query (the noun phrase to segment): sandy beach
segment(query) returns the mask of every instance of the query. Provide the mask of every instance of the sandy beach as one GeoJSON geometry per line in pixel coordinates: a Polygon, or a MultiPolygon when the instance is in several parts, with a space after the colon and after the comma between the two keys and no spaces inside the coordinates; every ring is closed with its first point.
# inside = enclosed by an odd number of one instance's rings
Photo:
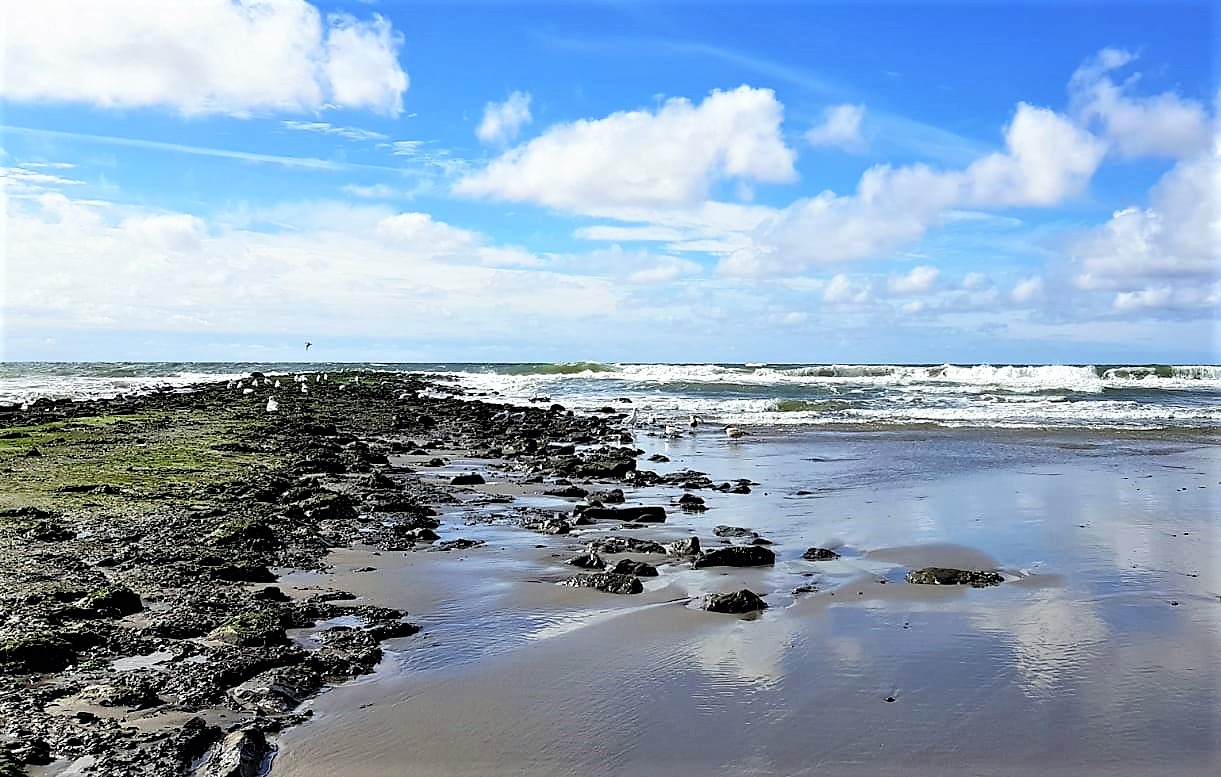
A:
{"type": "MultiPolygon", "coordinates": [[[[563,562],[605,529],[585,528],[535,549],[534,538],[509,527],[481,527],[489,546],[426,563],[346,551],[330,575],[285,581],[357,591],[364,601],[419,612],[426,639],[394,646],[374,675],[311,700],[312,720],[280,737],[272,775],[690,774],[949,775],[1206,775],[1218,767],[1221,607],[1216,518],[1221,460],[1214,444],[1202,439],[1078,439],[1068,435],[936,431],[918,434],[775,434],[737,443],[699,434],[674,443],[643,437],[641,447],[671,456],[670,465],[756,480],[751,495],[711,495],[703,515],[670,514],[663,531],[635,530],[632,535],[666,540],[690,532],[709,545],[718,523],[749,527],[776,543],[777,565],[761,570],[690,570],[686,564],[662,564],[642,596],[621,597],[553,585],[569,573],[563,562]],[[903,581],[903,570],[929,565],[1000,569],[1006,582],[994,588],[912,586],[903,581]],[[765,595],[770,608],[748,618],[699,612],[693,605],[703,593],[745,587],[765,595]],[[834,547],[842,558],[820,563],[800,559],[806,546],[834,547]],[[818,590],[794,596],[793,589],[810,583],[818,590]]],[[[666,496],[645,489],[629,497],[660,504],[666,496]]]]}

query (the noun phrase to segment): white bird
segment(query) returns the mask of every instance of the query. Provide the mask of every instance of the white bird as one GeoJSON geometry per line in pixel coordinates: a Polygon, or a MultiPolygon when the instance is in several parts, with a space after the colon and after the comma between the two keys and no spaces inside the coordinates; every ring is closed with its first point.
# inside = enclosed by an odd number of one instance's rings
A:
{"type": "Polygon", "coordinates": [[[664,436],[668,438],[675,438],[681,436],[682,432],[676,427],[671,425],[666,425],[664,429],[664,436]]]}
{"type": "Polygon", "coordinates": [[[323,381],[329,381],[329,374],[327,373],[323,373],[322,376],[323,381]]]}
{"type": "Polygon", "coordinates": [[[343,390],[346,389],[346,385],[348,384],[340,384],[338,387],[339,390],[343,390]]]}
{"type": "Polygon", "coordinates": [[[277,379],[274,384],[275,389],[276,388],[280,388],[281,384],[279,380],[277,379]]]}
{"type": "Polygon", "coordinates": [[[278,409],[278,402],[273,398],[269,398],[266,407],[266,412],[276,412],[278,409]]]}
{"type": "Polygon", "coordinates": [[[315,383],[317,383],[321,382],[321,375],[315,375],[315,383]]]}
{"type": "Polygon", "coordinates": [[[302,383],[301,388],[301,393],[303,394],[307,394],[309,393],[307,385],[304,383],[302,383]]]}
{"type": "Polygon", "coordinates": [[[637,418],[637,414],[638,412],[636,408],[633,408],[632,412],[626,420],[626,423],[630,425],[635,425],[637,418]]]}
{"type": "Polygon", "coordinates": [[[733,439],[739,438],[745,436],[746,432],[743,430],[736,427],[725,427],[725,433],[728,438],[733,439]]]}
{"type": "Polygon", "coordinates": [[[252,388],[244,388],[242,392],[244,396],[245,395],[246,395],[254,393],[254,389],[252,388]]]}

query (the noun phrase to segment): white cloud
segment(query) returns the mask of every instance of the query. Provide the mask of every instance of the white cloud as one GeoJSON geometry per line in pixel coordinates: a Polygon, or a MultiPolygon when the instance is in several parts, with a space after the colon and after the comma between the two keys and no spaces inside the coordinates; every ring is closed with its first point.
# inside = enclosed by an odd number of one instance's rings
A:
{"type": "Polygon", "coordinates": [[[823,123],[805,132],[805,140],[813,146],[836,146],[847,149],[858,149],[862,144],[860,125],[866,109],[863,105],[844,104],[830,107],[824,112],[823,123]]]}
{"type": "Polygon", "coordinates": [[[853,195],[843,196],[827,191],[798,201],[766,220],[752,236],[752,242],[723,260],[720,270],[733,275],[763,275],[799,272],[814,264],[886,257],[901,246],[918,240],[948,210],[959,207],[996,206],[1050,206],[1083,191],[1104,155],[1104,145],[1054,111],[1019,103],[1013,119],[1005,129],[1006,151],[989,154],[961,170],[937,170],[921,164],[896,167],[877,165],[864,172],[853,195]]]}
{"type": "Polygon", "coordinates": [[[860,304],[869,301],[872,289],[868,282],[860,281],[854,281],[846,275],[841,273],[834,276],[827,284],[823,291],[822,298],[824,302],[835,304],[860,304]]]}
{"type": "Polygon", "coordinates": [[[616,113],[605,118],[554,125],[528,143],[508,151],[479,172],[461,179],[455,186],[456,193],[521,202],[531,202],[566,211],[596,215],[618,215],[617,208],[691,208],[706,199],[714,182],[724,179],[741,179],[762,182],[787,182],[795,179],[794,152],[785,145],[780,133],[783,109],[771,90],[743,86],[730,91],[714,91],[698,105],[682,98],[670,99],[655,111],[640,110],[616,113]]]}
{"type": "Polygon", "coordinates": [[[480,141],[490,144],[506,144],[516,139],[522,127],[532,121],[530,106],[532,98],[529,93],[513,91],[507,100],[501,103],[489,102],[485,107],[483,118],[476,131],[476,135],[480,141]]]}
{"type": "Polygon", "coordinates": [[[1215,283],[1210,286],[1195,287],[1173,286],[1167,285],[1143,288],[1135,291],[1117,292],[1112,305],[1118,311],[1150,311],[1204,309],[1215,309],[1221,306],[1221,283],[1215,283]]]}
{"type": "Polygon", "coordinates": [[[1110,78],[1110,73],[1131,63],[1137,56],[1123,50],[1108,48],[1086,62],[1074,73],[1069,84],[1069,92],[1074,114],[1083,123],[1095,123],[1101,127],[1103,134],[1124,156],[1159,156],[1186,157],[1206,151],[1210,143],[1209,116],[1203,104],[1169,92],[1151,96],[1134,96],[1130,94],[1132,86],[1139,81],[1139,73],[1118,84],[1110,78]]]}
{"type": "Polygon", "coordinates": [[[368,199],[393,199],[404,195],[404,193],[393,187],[383,184],[361,185],[351,184],[342,186],[342,191],[353,196],[368,199]]]}
{"type": "Polygon", "coordinates": [[[983,288],[988,284],[988,280],[987,276],[979,272],[969,272],[961,279],[961,288],[965,290],[973,290],[983,288]]]}
{"type": "Polygon", "coordinates": [[[356,141],[372,140],[387,140],[389,136],[378,132],[354,127],[338,126],[325,122],[282,121],[281,125],[287,129],[297,131],[304,131],[336,136],[356,141]]]}
{"type": "Polygon", "coordinates": [[[109,108],[165,107],[187,115],[218,113],[240,116],[269,111],[317,111],[330,106],[398,115],[409,80],[396,59],[400,38],[380,15],[364,22],[344,13],[326,17],[304,0],[197,0],[183,4],[153,0],[113,0],[103,3],[82,3],[71,0],[46,0],[6,6],[5,76],[0,86],[4,99],[16,102],[74,102],[109,108]]]}
{"type": "Polygon", "coordinates": [[[928,266],[919,266],[914,268],[908,274],[897,276],[891,276],[888,281],[888,290],[894,294],[917,294],[926,293],[933,289],[940,274],[939,269],[928,266]]]}
{"type": "Polygon", "coordinates": [[[1021,304],[1028,303],[1033,301],[1042,295],[1044,287],[1044,282],[1042,278],[1038,276],[1032,276],[1021,280],[1015,285],[1011,292],[1011,299],[1015,302],[1021,304]]]}
{"type": "Polygon", "coordinates": [[[638,270],[628,275],[627,280],[631,283],[637,284],[658,285],[668,283],[681,277],[701,273],[701,266],[694,262],[674,257],[660,257],[654,266],[638,270]]]}

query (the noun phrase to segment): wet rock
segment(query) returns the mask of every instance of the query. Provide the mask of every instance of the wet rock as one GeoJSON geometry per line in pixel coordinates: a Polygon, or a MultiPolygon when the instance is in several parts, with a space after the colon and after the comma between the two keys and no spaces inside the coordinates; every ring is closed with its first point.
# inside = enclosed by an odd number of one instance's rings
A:
{"type": "Polygon", "coordinates": [[[583,515],[593,520],[615,520],[648,523],[663,523],[666,519],[665,508],[658,506],[641,506],[616,508],[600,507],[591,507],[584,510],[583,515]]]}
{"type": "Polygon", "coordinates": [[[747,528],[722,525],[718,525],[714,530],[715,536],[725,538],[758,537],[757,532],[747,528]]]}
{"type": "Polygon", "coordinates": [[[813,561],[825,561],[840,559],[840,554],[830,549],[817,547],[812,547],[803,552],[802,559],[813,561]]]}
{"type": "Polygon", "coordinates": [[[669,457],[659,453],[655,453],[648,457],[648,461],[652,462],[661,463],[668,462],[670,461],[669,457]]]}
{"type": "Polygon", "coordinates": [[[595,501],[604,504],[621,504],[625,502],[625,496],[622,489],[617,488],[608,490],[595,492],[589,495],[591,502],[595,501]]]}
{"type": "Polygon", "coordinates": [[[231,732],[219,744],[208,761],[202,773],[202,777],[258,777],[262,772],[263,764],[271,750],[262,730],[255,728],[231,732]]]}
{"type": "Polygon", "coordinates": [[[583,498],[587,496],[589,492],[585,489],[574,485],[570,485],[559,489],[553,489],[544,491],[544,495],[567,498],[583,498]]]}
{"type": "Polygon", "coordinates": [[[606,565],[604,560],[597,553],[586,553],[570,559],[567,563],[578,568],[591,569],[603,569],[606,565]]]}
{"type": "Polygon", "coordinates": [[[730,566],[737,567],[771,565],[775,564],[775,554],[765,547],[750,545],[746,546],[734,546],[715,549],[704,553],[693,562],[693,568],[703,568],[715,566],[730,566]]]}
{"type": "Polygon", "coordinates": [[[685,512],[703,512],[708,509],[703,498],[691,493],[684,493],[678,500],[678,504],[681,510],[685,512]]]}
{"type": "Polygon", "coordinates": [[[774,544],[771,540],[761,537],[754,537],[749,544],[753,545],[766,546],[770,546],[774,544]]]}
{"type": "Polygon", "coordinates": [[[735,592],[709,594],[705,596],[702,605],[702,609],[711,612],[738,614],[753,612],[768,608],[767,603],[760,597],[748,589],[742,589],[735,592]]]}
{"type": "Polygon", "coordinates": [[[658,571],[654,566],[646,562],[627,559],[621,559],[610,572],[615,574],[626,575],[634,575],[642,577],[654,577],[658,576],[658,571]]]}
{"type": "Polygon", "coordinates": [[[76,661],[76,652],[71,643],[58,635],[50,632],[32,632],[23,634],[0,638],[0,673],[13,673],[18,674],[60,671],[76,661]]]}
{"type": "Polygon", "coordinates": [[[244,516],[226,519],[208,535],[209,541],[216,545],[242,547],[257,550],[267,550],[277,548],[280,543],[275,531],[268,520],[261,516],[244,516]]]}
{"type": "Polygon", "coordinates": [[[666,550],[667,554],[681,557],[686,556],[698,556],[701,552],[700,542],[698,537],[694,536],[674,541],[666,545],[666,550]]]}
{"type": "Polygon", "coordinates": [[[603,592],[617,594],[640,594],[643,590],[643,586],[638,578],[631,575],[604,572],[591,574],[585,573],[579,574],[563,582],[565,586],[592,588],[603,592]]]}
{"type": "Polygon", "coordinates": [[[105,707],[121,707],[131,710],[140,710],[159,706],[165,702],[157,694],[157,683],[147,677],[142,677],[132,674],[120,677],[111,682],[90,685],[81,690],[80,697],[85,702],[105,707]]]}
{"type": "Polygon", "coordinates": [[[278,645],[287,642],[286,628],[286,619],[280,611],[266,609],[246,611],[227,620],[207,635],[209,638],[226,643],[245,647],[278,645]]]}
{"type": "Polygon", "coordinates": [[[592,553],[615,554],[628,552],[643,553],[653,553],[664,554],[666,551],[665,547],[656,542],[630,537],[611,536],[591,541],[586,547],[587,552],[592,553]]]}
{"type": "Polygon", "coordinates": [[[268,583],[277,581],[277,576],[266,565],[243,561],[224,563],[210,568],[209,572],[214,579],[235,582],[268,583]]]}
{"type": "Polygon", "coordinates": [[[95,590],[91,592],[77,602],[76,606],[99,616],[110,617],[121,617],[142,611],[143,606],[139,595],[123,584],[111,584],[95,590]]]}
{"type": "Polygon", "coordinates": [[[480,540],[474,540],[462,538],[441,542],[429,549],[432,551],[440,551],[444,552],[456,550],[463,550],[478,547],[484,545],[486,541],[480,540]]]}
{"type": "Polygon", "coordinates": [[[555,516],[535,520],[523,522],[523,527],[539,533],[554,535],[570,534],[572,527],[565,519],[555,516]]]}
{"type": "Polygon", "coordinates": [[[908,583],[917,584],[940,585],[969,585],[973,587],[986,587],[998,585],[1003,582],[1003,578],[998,572],[982,570],[965,570],[950,568],[929,567],[920,569],[907,571],[906,578],[908,583]]]}
{"type": "Polygon", "coordinates": [[[818,588],[813,584],[804,584],[793,589],[792,593],[795,596],[816,592],[818,588]]]}
{"type": "Polygon", "coordinates": [[[450,482],[451,485],[458,486],[480,485],[487,483],[482,475],[478,473],[465,473],[453,477],[450,482]]]}

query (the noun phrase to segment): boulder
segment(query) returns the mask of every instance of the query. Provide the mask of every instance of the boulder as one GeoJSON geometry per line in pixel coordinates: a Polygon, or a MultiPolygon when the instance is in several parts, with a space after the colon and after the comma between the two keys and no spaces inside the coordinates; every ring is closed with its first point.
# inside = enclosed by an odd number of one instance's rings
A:
{"type": "Polygon", "coordinates": [[[968,585],[979,588],[998,585],[1003,581],[1003,577],[995,571],[977,570],[963,570],[951,568],[928,567],[920,569],[907,571],[906,578],[908,583],[917,584],[940,585],[968,585]]]}
{"type": "Polygon", "coordinates": [[[592,588],[603,592],[617,594],[640,594],[643,590],[643,586],[638,578],[632,575],[602,572],[603,573],[582,573],[563,582],[565,586],[592,588]]]}
{"type": "Polygon", "coordinates": [[[249,610],[229,619],[208,634],[208,638],[231,644],[248,647],[279,645],[288,641],[285,630],[286,620],[278,610],[249,610]]]}
{"type": "Polygon", "coordinates": [[[658,570],[652,565],[642,561],[637,561],[625,558],[620,560],[611,571],[613,574],[628,575],[634,575],[644,577],[654,577],[658,576],[658,570]]]}
{"type": "Polygon", "coordinates": [[[586,553],[569,560],[567,563],[579,568],[590,569],[603,569],[606,565],[604,560],[597,553],[586,553]]]}
{"type": "Polygon", "coordinates": [[[483,476],[478,473],[465,473],[453,477],[450,482],[451,485],[457,486],[480,485],[486,482],[483,476]]]}
{"type": "Polygon", "coordinates": [[[812,547],[803,552],[802,559],[813,561],[826,561],[839,559],[841,555],[834,551],[826,548],[812,547]]]}
{"type": "Polygon", "coordinates": [[[144,608],[139,595],[123,584],[111,584],[90,592],[77,603],[78,607],[101,616],[120,617],[139,612],[144,608]]]}
{"type": "Polygon", "coordinates": [[[656,542],[630,537],[609,536],[601,539],[595,540],[587,544],[586,549],[588,553],[598,553],[613,554],[629,552],[644,553],[654,553],[665,554],[666,548],[656,542]]]}
{"type": "Polygon", "coordinates": [[[704,553],[693,561],[693,568],[702,568],[716,566],[728,566],[739,567],[773,565],[775,561],[775,554],[767,548],[759,546],[749,545],[747,546],[733,546],[720,548],[704,553]]]}
{"type": "Polygon", "coordinates": [[[735,592],[730,592],[709,594],[705,596],[702,605],[702,609],[712,612],[738,614],[758,611],[768,607],[767,603],[755,593],[747,589],[742,589],[735,592]]]}
{"type": "Polygon", "coordinates": [[[660,506],[639,506],[614,508],[602,507],[590,507],[581,512],[584,516],[593,520],[618,520],[626,522],[659,523],[665,522],[666,518],[665,509],[660,506]]]}
{"type": "Polygon", "coordinates": [[[698,537],[693,536],[691,537],[674,541],[666,545],[666,551],[669,555],[680,556],[698,556],[701,551],[700,541],[698,537]]]}
{"type": "Polygon", "coordinates": [[[264,733],[256,728],[231,732],[225,737],[213,752],[202,773],[203,777],[258,777],[262,772],[262,768],[270,749],[264,733]]]}

